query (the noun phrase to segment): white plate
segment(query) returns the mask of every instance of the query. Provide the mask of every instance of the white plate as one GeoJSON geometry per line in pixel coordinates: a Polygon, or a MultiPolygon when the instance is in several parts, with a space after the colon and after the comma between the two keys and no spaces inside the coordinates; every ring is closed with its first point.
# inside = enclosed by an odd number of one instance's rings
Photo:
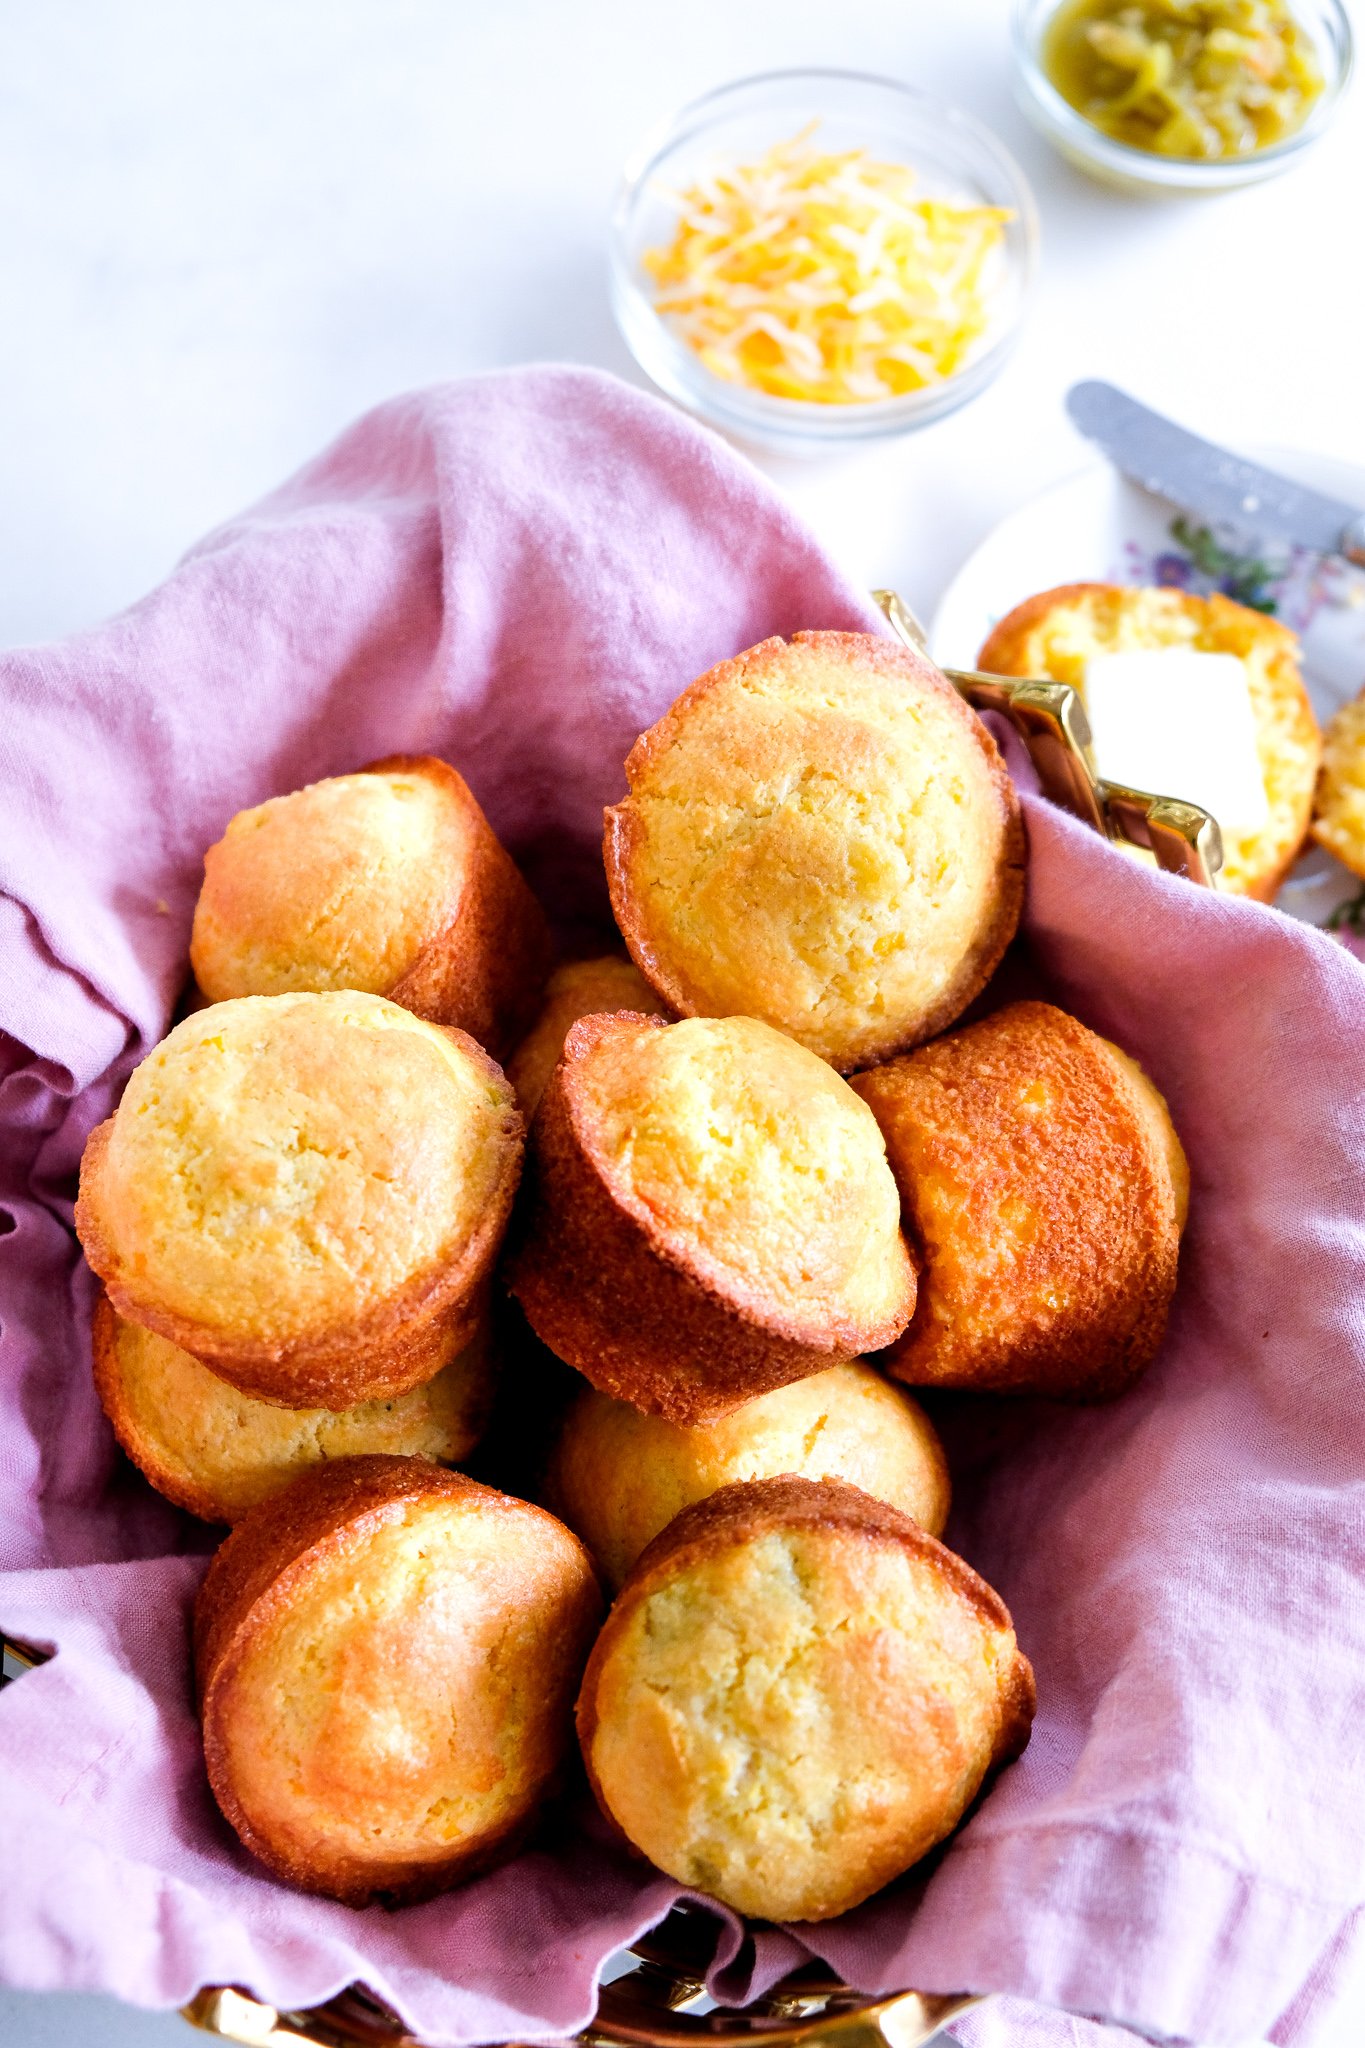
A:
{"type": "MultiPolygon", "coordinates": [[[[1299,549],[1248,548],[1230,533],[1191,532],[1168,502],[1142,491],[1106,464],[1095,465],[1044,492],[1003,520],[967,560],[948,588],[935,614],[930,636],[931,653],[943,666],[973,668],[981,645],[1000,618],[1031,594],[1077,580],[1137,585],[1172,584],[1201,593],[1217,590],[1272,611],[1301,637],[1305,682],[1320,723],[1365,688],[1365,574],[1340,560],[1299,549]]],[[[1303,856],[1280,892],[1280,908],[1317,923],[1359,890],[1360,883],[1326,853],[1316,848],[1303,856]]],[[[1267,446],[1248,451],[1257,461],[1355,506],[1365,505],[1365,470],[1333,458],[1267,446]]]]}

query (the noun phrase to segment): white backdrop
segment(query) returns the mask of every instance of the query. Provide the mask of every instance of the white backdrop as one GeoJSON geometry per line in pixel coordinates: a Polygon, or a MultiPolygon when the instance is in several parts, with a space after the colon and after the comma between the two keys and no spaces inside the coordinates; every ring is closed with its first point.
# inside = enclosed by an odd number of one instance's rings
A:
{"type": "MultiPolygon", "coordinates": [[[[620,164],[644,130],[686,98],[752,70],[827,63],[890,73],[955,100],[1000,132],[1033,181],[1043,215],[1043,272],[1029,328],[999,383],[967,410],[900,443],[816,467],[775,471],[828,542],[866,582],[890,581],[924,611],[995,518],[1089,458],[1062,415],[1062,394],[1077,376],[1104,375],[1216,439],[1322,448],[1365,463],[1365,91],[1309,163],[1282,180],[1214,201],[1133,201],[1095,187],[1053,157],[1011,104],[1006,0],[253,0],[0,0],[0,646],[61,635],[124,606],[161,578],[195,536],[276,483],[359,412],[401,389],[501,364],[560,357],[634,374],[605,302],[604,225],[620,164]]],[[[123,2013],[99,2001],[0,1994],[0,2039],[33,2048],[141,2048],[190,2039],[174,2019],[123,2013]]],[[[1350,0],[1358,38],[1365,37],[1365,0],[1350,0]]]]}
{"type": "Polygon", "coordinates": [[[1080,374],[1104,374],[1216,437],[1318,446],[1365,459],[1365,92],[1313,160],[1283,180],[1213,201],[1132,201],[1094,186],[1052,156],[1011,105],[1005,0],[496,0],[119,0],[0,0],[0,645],[59,634],[123,606],[159,579],[196,535],[275,483],[361,410],[401,389],[497,364],[557,356],[632,372],[606,307],[602,231],[619,165],[642,131],[684,99],[730,77],[771,66],[828,62],[889,72],[955,99],[995,127],[1024,162],[1043,210],[1044,262],[1032,323],[1000,382],[966,411],[900,443],[791,479],[795,496],[858,569],[926,606],[995,517],[1085,458],[1061,413],[1062,392],[1080,374]]]}

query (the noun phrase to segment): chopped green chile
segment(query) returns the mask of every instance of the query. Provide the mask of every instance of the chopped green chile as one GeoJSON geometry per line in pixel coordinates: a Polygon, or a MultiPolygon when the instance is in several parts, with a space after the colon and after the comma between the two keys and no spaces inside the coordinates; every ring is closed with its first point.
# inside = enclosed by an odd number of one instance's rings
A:
{"type": "Polygon", "coordinates": [[[1047,77],[1073,108],[1111,139],[1162,156],[1202,159],[1245,156],[1280,141],[1300,128],[1324,85],[1314,43],[1281,0],[1064,0],[1045,30],[1041,61],[1047,77]]]}

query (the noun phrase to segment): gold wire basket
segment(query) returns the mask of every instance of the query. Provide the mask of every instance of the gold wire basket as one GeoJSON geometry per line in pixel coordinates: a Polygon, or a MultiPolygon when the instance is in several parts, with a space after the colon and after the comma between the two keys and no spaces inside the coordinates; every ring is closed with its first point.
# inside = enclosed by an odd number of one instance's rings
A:
{"type": "MultiPolygon", "coordinates": [[[[631,1968],[602,1987],[595,2017],[573,2040],[586,2048],[723,2048],[726,2043],[768,2043],[774,2048],[924,2048],[952,2018],[983,2000],[972,1996],[928,1996],[909,1991],[881,2001],[860,1998],[820,1964],[791,1973],[769,1995],[740,2010],[714,2008],[703,1983],[715,1924],[680,1909],[629,1951],[631,1968]]],[[[324,2006],[299,2013],[282,2012],[232,1988],[204,1990],[181,2011],[189,2022],[224,2039],[261,2048],[422,2048],[387,2008],[360,1991],[348,1991],[324,2006]]]]}
{"type": "MultiPolygon", "coordinates": [[[[886,1998],[860,1997],[821,1964],[811,1963],[786,1976],[769,1994],[741,2009],[717,2008],[705,1989],[715,1923],[706,1915],[681,1907],[628,1950],[629,1968],[601,1988],[595,2018],[574,2039],[583,2048],[741,2048],[760,2042],[782,2048],[923,2048],[957,2015],[983,2001],[977,1994],[931,1995],[908,1990],[886,1998]]],[[[1223,857],[1218,823],[1197,805],[1128,788],[1097,775],[1085,709],[1075,689],[1060,683],[948,669],[943,672],[974,709],[1004,715],[1024,742],[1045,795],[1111,841],[1144,849],[1165,870],[1212,887],[1223,857]]],[[[283,2011],[236,1987],[205,1987],[182,2009],[184,2018],[205,2032],[254,2048],[422,2048],[395,2013],[359,1986],[309,2010],[283,2011]]],[[[893,591],[871,593],[893,631],[915,652],[926,651],[926,635],[913,613],[893,591]]],[[[44,1660],[40,1654],[3,1637],[3,1683],[44,1660]]]]}

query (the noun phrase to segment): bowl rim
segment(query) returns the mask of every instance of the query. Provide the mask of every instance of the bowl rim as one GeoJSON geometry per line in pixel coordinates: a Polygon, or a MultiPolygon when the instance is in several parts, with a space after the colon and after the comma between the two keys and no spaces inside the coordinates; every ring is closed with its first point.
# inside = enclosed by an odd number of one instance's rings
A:
{"type": "Polygon", "coordinates": [[[1016,158],[987,125],[949,100],[886,74],[846,67],[813,65],[786,67],[748,74],[708,90],[655,122],[626,158],[617,185],[609,220],[609,282],[613,311],[624,338],[644,373],[677,401],[732,433],[775,446],[800,444],[828,446],[888,437],[944,417],[992,382],[1018,340],[1037,281],[1040,245],[1039,214],[1034,194],[1016,158]],[[739,97],[798,83],[869,88],[893,97],[919,118],[966,142],[1004,186],[1018,233],[1006,256],[1013,288],[1010,310],[993,339],[958,369],[935,384],[889,398],[841,403],[784,398],[716,377],[660,315],[644,286],[626,235],[634,206],[664,155],[705,133],[739,97]],[[643,324],[658,345],[642,355],[634,329],[643,324]]]}
{"type": "Polygon", "coordinates": [[[1017,85],[1021,88],[1025,111],[1039,117],[1049,138],[1062,140],[1079,155],[1133,183],[1159,190],[1228,189],[1273,175],[1321,141],[1332,125],[1353,81],[1355,69],[1355,36],[1343,0],[1317,0],[1322,12],[1331,18],[1335,37],[1325,48],[1321,38],[1313,38],[1319,57],[1336,57],[1332,66],[1324,65],[1324,86],[1300,127],[1278,141],[1239,155],[1214,158],[1159,155],[1107,135],[1067,100],[1044,71],[1039,55],[1044,33],[1067,0],[1055,0],[1041,7],[1036,0],[1012,0],[1010,30],[1017,85]]]}

